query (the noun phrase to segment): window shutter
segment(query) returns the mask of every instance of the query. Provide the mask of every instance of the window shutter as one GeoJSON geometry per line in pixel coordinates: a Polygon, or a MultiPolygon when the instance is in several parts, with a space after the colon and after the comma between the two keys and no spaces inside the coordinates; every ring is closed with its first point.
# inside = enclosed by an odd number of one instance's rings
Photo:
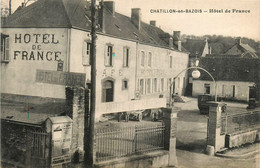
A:
{"type": "Polygon", "coordinates": [[[8,36],[5,40],[5,60],[8,61],[9,61],[9,38],[8,36]]]}

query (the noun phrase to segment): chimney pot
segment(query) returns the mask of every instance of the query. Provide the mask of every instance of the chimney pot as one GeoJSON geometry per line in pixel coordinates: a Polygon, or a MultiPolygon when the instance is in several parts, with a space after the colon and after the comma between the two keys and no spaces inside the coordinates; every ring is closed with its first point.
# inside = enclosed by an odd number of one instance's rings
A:
{"type": "Polygon", "coordinates": [[[242,39],[240,38],[237,39],[237,44],[241,45],[242,41],[242,39]]]}
{"type": "Polygon", "coordinates": [[[156,21],[155,20],[151,20],[150,23],[150,25],[155,26],[156,26],[156,21]]]}
{"type": "Polygon", "coordinates": [[[133,23],[138,29],[139,31],[141,27],[141,9],[139,8],[132,8],[131,11],[131,20],[133,23]]]}

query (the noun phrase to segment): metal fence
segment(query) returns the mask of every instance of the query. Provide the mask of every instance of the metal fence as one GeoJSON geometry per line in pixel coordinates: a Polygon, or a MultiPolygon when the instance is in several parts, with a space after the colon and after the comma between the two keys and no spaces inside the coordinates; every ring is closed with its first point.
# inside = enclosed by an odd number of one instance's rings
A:
{"type": "Polygon", "coordinates": [[[49,152],[51,151],[47,150],[50,148],[50,133],[47,133],[43,131],[30,131],[29,130],[27,139],[28,141],[28,147],[30,154],[30,163],[32,167],[43,167],[41,168],[49,167],[49,152]]]}
{"type": "Polygon", "coordinates": [[[141,125],[132,127],[128,127],[117,129],[110,129],[100,130],[102,129],[97,130],[95,135],[96,145],[96,162],[103,161],[123,157],[132,155],[138,153],[143,152],[147,152],[162,149],[164,148],[164,133],[165,127],[163,123],[161,123],[156,125],[148,126],[141,125]]]}
{"type": "Polygon", "coordinates": [[[221,117],[221,134],[229,134],[234,133],[240,131],[247,130],[251,130],[260,128],[260,111],[251,111],[253,112],[249,112],[238,114],[228,115],[227,113],[223,113],[221,117]]]}

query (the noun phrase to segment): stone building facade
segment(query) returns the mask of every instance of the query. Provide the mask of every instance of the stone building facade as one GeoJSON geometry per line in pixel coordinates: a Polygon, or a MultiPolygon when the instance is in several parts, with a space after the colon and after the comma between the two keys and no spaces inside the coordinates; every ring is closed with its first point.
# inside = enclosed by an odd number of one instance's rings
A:
{"type": "MultiPolygon", "coordinates": [[[[6,19],[6,23],[2,25],[2,41],[6,41],[8,45],[1,48],[8,50],[2,55],[1,66],[1,91],[5,94],[45,97],[57,99],[65,99],[65,92],[66,82],[63,80],[70,80],[70,82],[83,82],[85,88],[90,82],[90,71],[91,67],[90,56],[90,45],[91,41],[90,28],[90,4],[82,0],[40,0],[28,6],[17,11],[6,19]],[[70,76],[63,73],[78,73],[82,76],[70,76]]],[[[96,69],[96,101],[97,117],[103,114],[117,112],[165,107],[167,98],[169,94],[169,87],[175,75],[184,69],[188,67],[188,52],[181,46],[181,42],[178,39],[180,32],[176,32],[172,35],[166,33],[156,26],[155,20],[148,24],[141,21],[141,10],[136,8],[132,9],[131,18],[115,12],[115,3],[111,1],[102,3],[97,13],[97,27],[96,58],[97,62],[96,69]]],[[[176,91],[180,96],[184,93],[187,77],[184,72],[175,82],[176,91]]]]}

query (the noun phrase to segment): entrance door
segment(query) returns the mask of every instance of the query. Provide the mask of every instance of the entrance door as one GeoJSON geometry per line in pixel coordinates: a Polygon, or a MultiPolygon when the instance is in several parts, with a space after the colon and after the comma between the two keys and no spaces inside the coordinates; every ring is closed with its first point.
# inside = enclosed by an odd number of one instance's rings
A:
{"type": "Polygon", "coordinates": [[[114,95],[113,94],[113,81],[108,80],[104,82],[103,87],[103,102],[112,102],[113,100],[114,95]]]}

